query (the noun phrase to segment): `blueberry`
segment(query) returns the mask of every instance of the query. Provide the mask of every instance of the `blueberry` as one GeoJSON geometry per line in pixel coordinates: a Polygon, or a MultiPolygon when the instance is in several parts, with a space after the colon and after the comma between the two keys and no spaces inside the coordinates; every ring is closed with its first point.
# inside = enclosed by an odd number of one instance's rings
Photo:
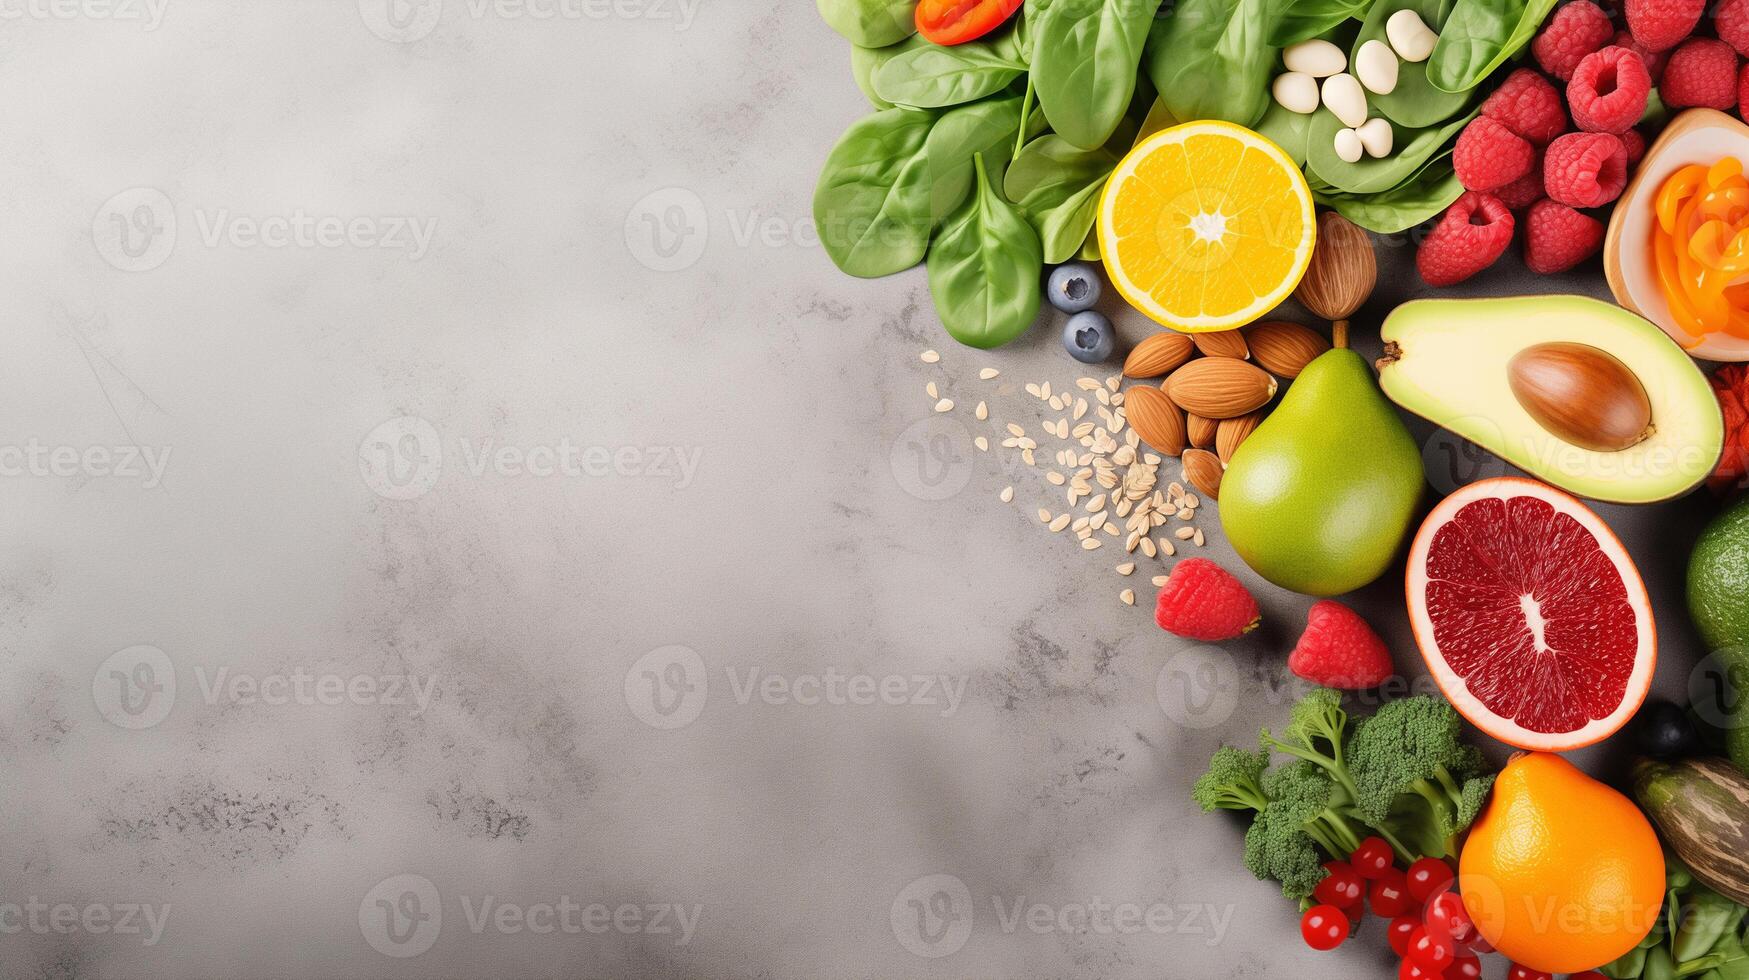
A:
{"type": "Polygon", "coordinates": [[[1698,741],[1694,726],[1683,708],[1671,702],[1663,700],[1651,700],[1645,703],[1633,719],[1632,730],[1640,751],[1655,758],[1668,758],[1683,755],[1694,750],[1698,741]]]}
{"type": "Polygon", "coordinates": [[[1099,274],[1093,266],[1085,263],[1068,263],[1056,267],[1049,277],[1047,296],[1051,304],[1060,311],[1072,314],[1091,309],[1099,300],[1102,289],[1099,274]]]}
{"type": "Polygon", "coordinates": [[[1067,322],[1064,333],[1064,343],[1068,351],[1076,360],[1086,363],[1099,363],[1111,357],[1115,348],[1115,334],[1113,326],[1106,316],[1096,311],[1082,311],[1072,316],[1067,322]]]}

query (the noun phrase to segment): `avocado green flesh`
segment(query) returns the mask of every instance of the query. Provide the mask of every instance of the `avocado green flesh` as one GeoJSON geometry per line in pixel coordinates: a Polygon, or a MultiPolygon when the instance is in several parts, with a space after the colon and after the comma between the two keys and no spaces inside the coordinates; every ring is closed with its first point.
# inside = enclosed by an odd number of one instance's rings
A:
{"type": "Polygon", "coordinates": [[[1386,319],[1380,334],[1388,346],[1379,380],[1386,394],[1400,406],[1459,435],[1546,482],[1581,496],[1617,503],[1649,503],[1682,495],[1703,481],[1715,468],[1723,446],[1723,422],[1716,398],[1694,361],[1657,326],[1612,304],[1575,296],[1537,296],[1504,299],[1411,301],[1399,307],[1386,319]],[[1560,439],[1535,421],[1510,390],[1508,365],[1514,355],[1532,345],[1569,341],[1603,349],[1629,367],[1641,382],[1651,403],[1652,434],[1637,445],[1613,453],[1584,449],[1560,439]]]}
{"type": "Polygon", "coordinates": [[[1336,349],[1321,355],[1302,371],[1280,403],[1234,455],[1222,480],[1219,509],[1224,533],[1242,560],[1275,585],[1308,595],[1327,596],[1350,592],[1375,580],[1391,566],[1415,516],[1425,482],[1419,448],[1391,404],[1379,392],[1370,365],[1352,350],[1336,349]]]}

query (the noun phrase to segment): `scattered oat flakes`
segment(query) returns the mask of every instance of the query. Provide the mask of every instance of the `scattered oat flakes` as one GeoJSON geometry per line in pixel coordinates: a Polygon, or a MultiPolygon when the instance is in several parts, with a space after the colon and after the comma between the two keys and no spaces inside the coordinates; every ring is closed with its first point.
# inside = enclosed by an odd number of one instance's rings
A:
{"type": "Polygon", "coordinates": [[[1071,519],[1069,514],[1065,513],[1059,515],[1049,523],[1049,529],[1053,532],[1060,532],[1069,525],[1071,519]]]}
{"type": "Polygon", "coordinates": [[[1014,495],[1014,491],[1012,486],[1008,486],[999,495],[1002,502],[1007,503],[1011,502],[1014,495]]]}
{"type": "Polygon", "coordinates": [[[979,421],[987,420],[988,416],[987,404],[981,400],[977,405],[975,411],[975,416],[979,421]]]}
{"type": "Polygon", "coordinates": [[[1129,589],[1121,590],[1119,597],[1121,601],[1130,606],[1135,605],[1135,595],[1133,590],[1129,589]]]}
{"type": "Polygon", "coordinates": [[[936,404],[934,410],[938,413],[945,413],[951,411],[954,406],[952,399],[942,398],[936,404]]]}
{"type": "Polygon", "coordinates": [[[1050,471],[1045,475],[1048,482],[1056,486],[1060,486],[1064,485],[1066,478],[1060,473],[1056,471],[1050,471]]]}
{"type": "Polygon", "coordinates": [[[920,356],[921,362],[929,364],[939,363],[940,357],[938,352],[932,349],[928,349],[923,351],[920,356]]]}
{"type": "Polygon", "coordinates": [[[937,385],[934,381],[931,381],[926,384],[926,391],[929,397],[933,399],[940,397],[937,385]]]}
{"type": "Polygon", "coordinates": [[[981,380],[990,380],[998,377],[1000,373],[997,369],[991,368],[985,368],[980,371],[979,376],[981,380]]]}
{"type": "Polygon", "coordinates": [[[1048,525],[1048,524],[1052,518],[1051,512],[1045,508],[1040,508],[1037,512],[1040,522],[1048,525]]]}
{"type": "Polygon", "coordinates": [[[1084,550],[1093,550],[1102,546],[1102,542],[1095,538],[1090,537],[1083,540],[1081,545],[1084,550]]]}
{"type": "Polygon", "coordinates": [[[1164,575],[1154,576],[1151,581],[1155,587],[1164,587],[1167,581],[1168,577],[1164,575]]]}
{"type": "Polygon", "coordinates": [[[1180,527],[1174,532],[1174,536],[1180,540],[1189,540],[1196,532],[1195,528],[1187,527],[1180,527]]]}
{"type": "Polygon", "coordinates": [[[988,439],[981,435],[974,438],[974,445],[982,452],[987,452],[989,447],[988,439]]]}
{"type": "Polygon", "coordinates": [[[1136,570],[1136,564],[1133,562],[1125,562],[1115,567],[1118,574],[1126,576],[1130,575],[1136,570]]]}
{"type": "Polygon", "coordinates": [[[1194,531],[1193,542],[1197,547],[1202,547],[1205,543],[1205,539],[1203,531],[1200,528],[1194,531]]]}

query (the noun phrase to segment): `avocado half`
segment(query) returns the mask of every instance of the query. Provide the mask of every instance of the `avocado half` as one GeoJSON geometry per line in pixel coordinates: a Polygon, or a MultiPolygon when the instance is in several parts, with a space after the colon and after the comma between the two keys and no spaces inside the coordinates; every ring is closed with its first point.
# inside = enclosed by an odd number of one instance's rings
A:
{"type": "Polygon", "coordinates": [[[1380,331],[1387,348],[1378,363],[1381,389],[1397,405],[1467,439],[1534,476],[1577,495],[1606,502],[1649,503],[1681,496],[1702,482],[1714,471],[1723,450],[1724,428],[1718,401],[1696,363],[1656,325],[1622,308],[1583,296],[1544,295],[1494,299],[1418,300],[1401,305],[1387,317],[1380,331]],[[1638,378],[1651,405],[1651,430],[1643,440],[1627,448],[1606,452],[1574,445],[1551,433],[1522,406],[1510,386],[1508,365],[1516,354],[1535,345],[1561,342],[1588,345],[1614,356],[1638,378]]]}

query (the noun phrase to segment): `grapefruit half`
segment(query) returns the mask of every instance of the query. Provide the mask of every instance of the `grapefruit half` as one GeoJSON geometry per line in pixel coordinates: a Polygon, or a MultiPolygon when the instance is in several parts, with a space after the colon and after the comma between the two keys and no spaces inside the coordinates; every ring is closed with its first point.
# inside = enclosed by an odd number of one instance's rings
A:
{"type": "Polygon", "coordinates": [[[1569,494],[1521,477],[1479,481],[1455,491],[1432,510],[1415,538],[1407,567],[1407,596],[1412,627],[1427,666],[1447,699],[1477,728],[1507,744],[1535,751],[1567,751],[1607,738],[1631,718],[1647,695],[1656,663],[1656,635],[1650,604],[1639,573],[1617,537],[1594,512],[1569,494]]]}

